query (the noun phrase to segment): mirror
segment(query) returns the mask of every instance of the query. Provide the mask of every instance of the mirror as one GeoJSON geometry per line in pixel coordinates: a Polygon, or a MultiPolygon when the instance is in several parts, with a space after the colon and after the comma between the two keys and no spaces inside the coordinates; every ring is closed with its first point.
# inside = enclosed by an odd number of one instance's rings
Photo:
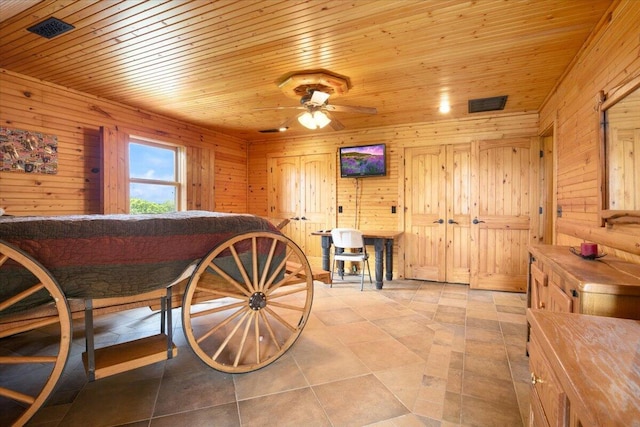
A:
{"type": "Polygon", "coordinates": [[[610,223],[640,223],[640,77],[624,85],[604,100],[601,107],[603,128],[602,132],[603,140],[601,155],[603,159],[601,175],[602,210],[601,215],[603,222],[610,223]]]}

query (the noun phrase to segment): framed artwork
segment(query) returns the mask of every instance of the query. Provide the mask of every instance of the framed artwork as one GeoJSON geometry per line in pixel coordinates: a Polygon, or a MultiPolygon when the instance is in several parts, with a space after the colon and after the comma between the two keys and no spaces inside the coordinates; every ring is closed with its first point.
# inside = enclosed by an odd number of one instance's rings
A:
{"type": "Polygon", "coordinates": [[[56,174],[58,165],[58,149],[57,136],[38,132],[0,127],[0,172],[6,171],[28,173],[56,174]]]}

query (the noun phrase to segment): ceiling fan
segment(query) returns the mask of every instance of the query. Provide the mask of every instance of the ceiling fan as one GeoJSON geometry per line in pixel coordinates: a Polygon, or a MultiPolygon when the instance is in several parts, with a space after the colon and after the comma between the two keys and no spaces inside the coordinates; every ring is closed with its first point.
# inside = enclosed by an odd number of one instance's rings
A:
{"type": "Polygon", "coordinates": [[[340,130],[344,129],[344,125],[332,114],[338,112],[366,114],[377,114],[377,109],[373,107],[349,106],[329,104],[328,100],[332,93],[345,93],[346,90],[337,91],[334,83],[325,84],[316,82],[311,83],[307,80],[305,84],[301,84],[292,89],[299,97],[301,93],[300,106],[284,107],[260,108],[255,110],[270,110],[274,109],[278,110],[291,109],[304,110],[303,112],[294,117],[288,119],[278,128],[274,129],[260,130],[264,133],[277,132],[287,129],[293,119],[297,119],[302,125],[309,129],[317,129],[322,128],[328,125],[335,130],[340,130]]]}

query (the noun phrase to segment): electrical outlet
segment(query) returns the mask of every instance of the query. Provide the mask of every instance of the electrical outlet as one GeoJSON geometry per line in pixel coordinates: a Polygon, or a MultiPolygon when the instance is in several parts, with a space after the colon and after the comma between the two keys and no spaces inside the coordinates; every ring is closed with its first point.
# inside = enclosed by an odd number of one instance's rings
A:
{"type": "Polygon", "coordinates": [[[338,213],[342,213],[343,212],[343,208],[342,206],[338,206],[338,213]]]}
{"type": "Polygon", "coordinates": [[[392,206],[391,209],[391,213],[394,214],[396,213],[396,206],[392,206]]]}

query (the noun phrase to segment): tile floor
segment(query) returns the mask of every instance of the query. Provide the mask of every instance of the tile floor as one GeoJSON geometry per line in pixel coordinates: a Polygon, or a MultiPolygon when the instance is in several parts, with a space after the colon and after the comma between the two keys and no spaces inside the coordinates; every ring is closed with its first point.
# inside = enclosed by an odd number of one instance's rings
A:
{"type": "MultiPolygon", "coordinates": [[[[279,360],[259,371],[233,375],[217,372],[200,361],[186,345],[180,325],[176,325],[177,358],[93,382],[87,382],[80,357],[84,347],[81,322],[76,329],[72,353],[58,387],[47,404],[31,420],[29,425],[46,426],[333,426],[521,426],[526,423],[529,401],[528,360],[525,354],[526,328],[525,318],[526,296],[522,294],[471,290],[465,285],[396,280],[385,284],[384,290],[376,290],[370,285],[360,292],[358,283],[335,282],[333,288],[321,283],[316,284],[311,316],[299,339],[279,360]]],[[[158,332],[158,315],[145,308],[96,318],[96,346],[129,340],[158,332]]]]}

